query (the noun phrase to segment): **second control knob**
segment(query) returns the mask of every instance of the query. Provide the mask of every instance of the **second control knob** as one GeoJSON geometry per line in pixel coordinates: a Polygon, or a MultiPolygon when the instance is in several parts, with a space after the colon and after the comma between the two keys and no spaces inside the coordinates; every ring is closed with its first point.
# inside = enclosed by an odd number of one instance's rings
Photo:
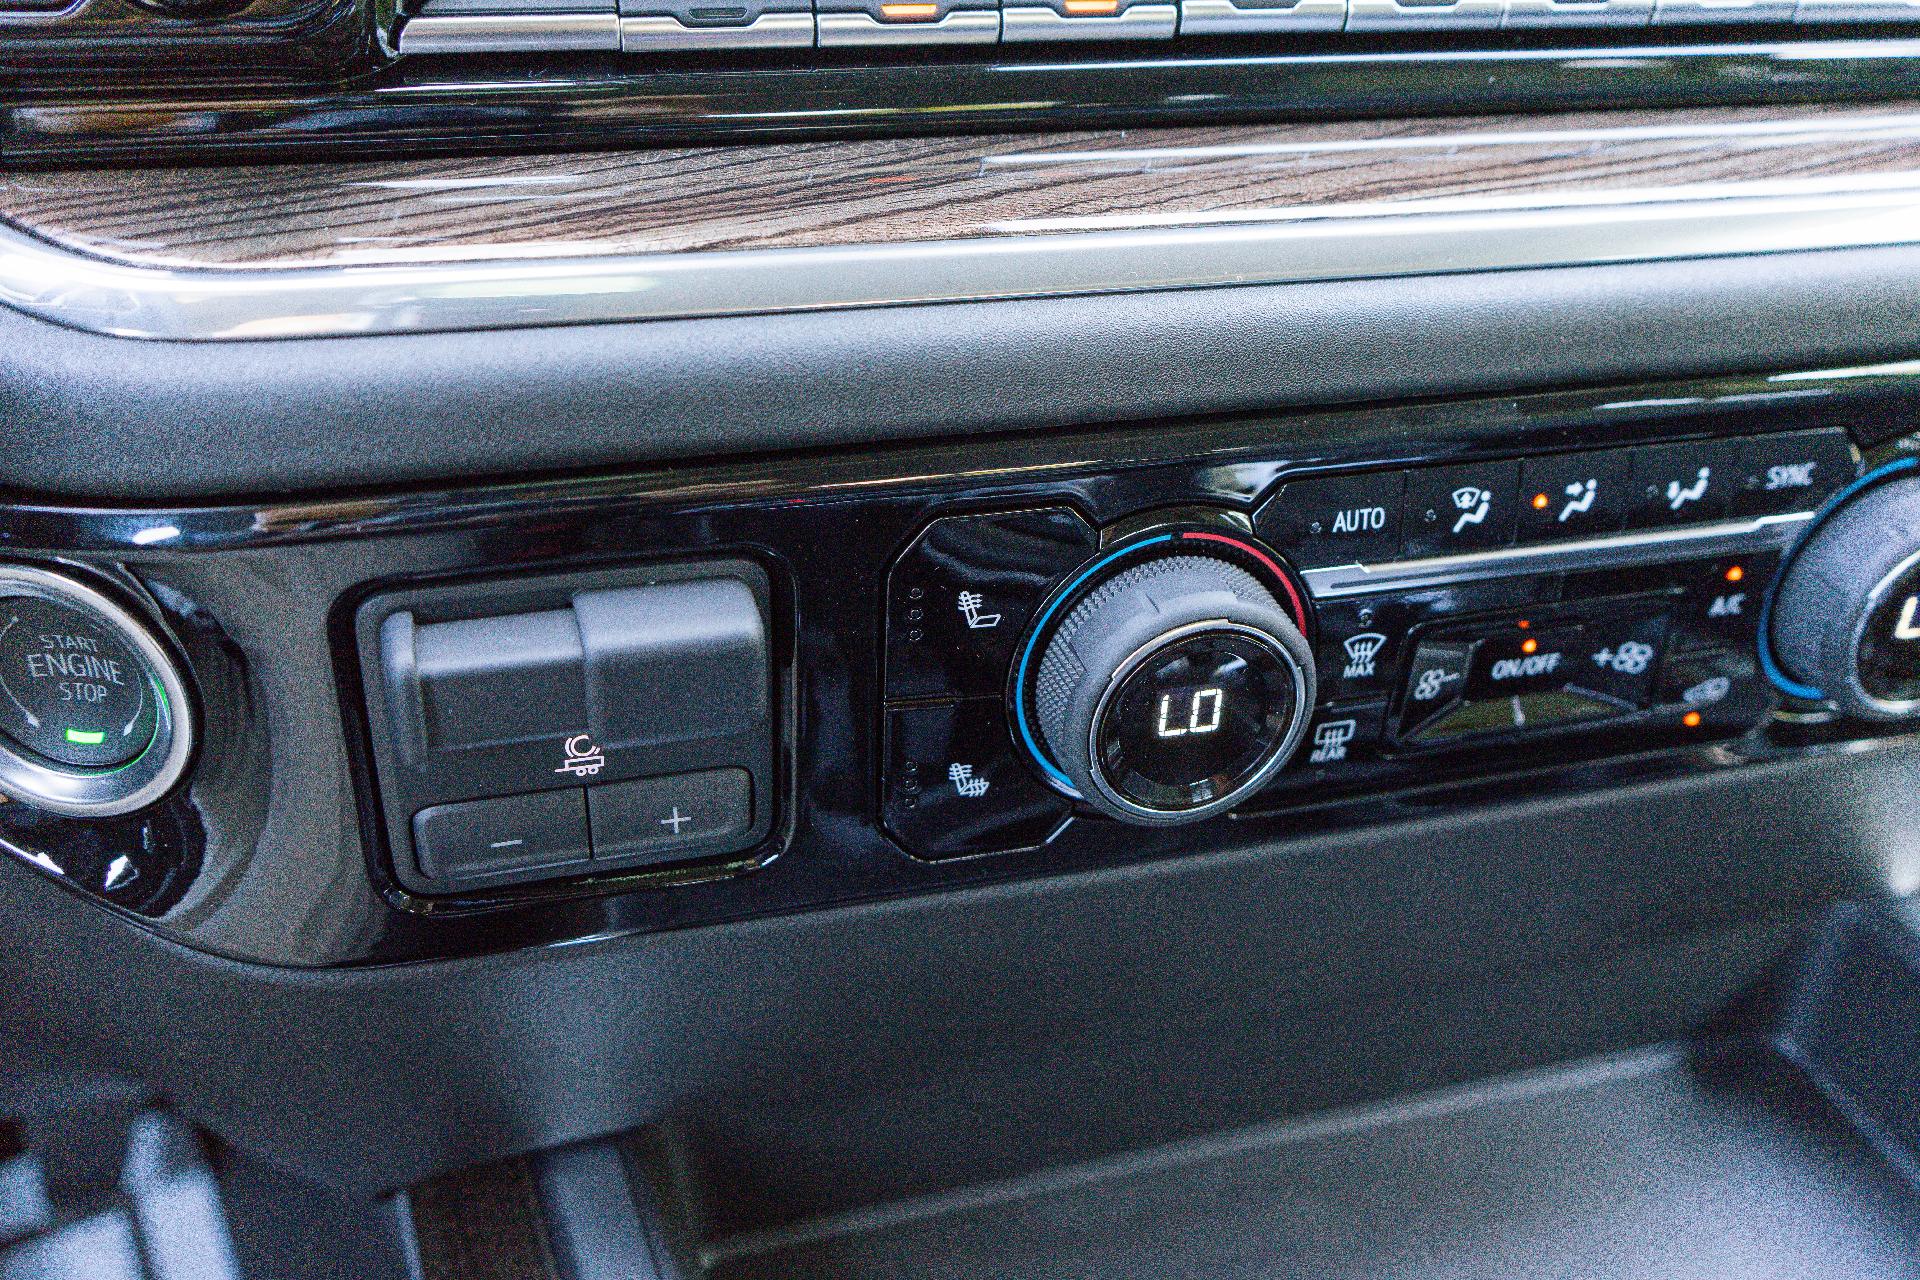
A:
{"type": "Polygon", "coordinates": [[[1073,603],[1045,646],[1033,688],[1034,719],[1049,752],[1084,800],[1109,816],[1136,823],[1167,824],[1196,821],[1224,811],[1257,790],[1288,760],[1304,734],[1314,701],[1314,665],[1308,641],[1287,611],[1254,574],[1214,555],[1174,553],[1136,564],[1101,582],[1073,603]]]}
{"type": "Polygon", "coordinates": [[[1813,531],[1785,570],[1772,601],[1768,640],[1782,688],[1811,700],[1830,700],[1852,716],[1892,722],[1920,717],[1920,468],[1906,462],[1849,500],[1813,531]]]}

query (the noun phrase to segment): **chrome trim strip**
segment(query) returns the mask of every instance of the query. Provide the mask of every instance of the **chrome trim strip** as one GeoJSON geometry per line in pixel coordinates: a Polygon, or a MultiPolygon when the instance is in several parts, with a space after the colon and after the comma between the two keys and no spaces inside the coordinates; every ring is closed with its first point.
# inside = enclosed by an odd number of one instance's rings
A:
{"type": "Polygon", "coordinates": [[[1424,275],[1920,243],[1920,171],[1834,180],[1793,180],[1567,196],[1558,201],[1509,197],[1289,208],[1217,215],[1089,219],[1003,225],[979,239],[819,248],[232,269],[121,263],[69,250],[0,223],[0,303],[73,327],[119,336],[177,340],[227,340],[436,331],[792,312],[903,304],[1424,275]]]}
{"type": "Polygon", "coordinates": [[[1791,23],[1795,16],[1795,0],[1656,0],[1651,25],[1655,27],[1678,25],[1771,23],[1791,23]]]}
{"type": "Polygon", "coordinates": [[[1913,22],[1920,19],[1920,0],[1798,0],[1793,19],[1796,24],[1913,22]]]}
{"type": "Polygon", "coordinates": [[[1231,0],[1181,0],[1179,34],[1192,35],[1260,33],[1270,31],[1340,31],[1344,29],[1348,10],[1347,0],[1297,0],[1290,4],[1265,5],[1254,3],[1240,5],[1231,0]]]}
{"type": "Polygon", "coordinates": [[[1067,17],[1048,7],[1028,5],[1004,5],[1002,11],[1002,42],[1009,43],[1072,40],[1135,39],[1161,39],[1174,37],[1178,22],[1178,8],[1175,4],[1135,3],[1115,14],[1067,17]]]}
{"type": "Polygon", "coordinates": [[[1309,570],[1301,574],[1315,600],[1343,598],[1388,589],[1404,589],[1521,574],[1635,566],[1787,547],[1815,517],[1811,511],[1688,527],[1643,531],[1574,542],[1507,548],[1484,552],[1371,565],[1336,566],[1309,570]]]}
{"type": "Polygon", "coordinates": [[[1502,29],[1629,28],[1644,28],[1650,24],[1655,0],[1508,0],[1502,29]]]}
{"type": "Polygon", "coordinates": [[[991,44],[999,41],[1001,21],[999,9],[952,10],[935,22],[883,22],[864,12],[820,12],[815,16],[820,47],[867,46],[909,46],[943,44],[991,44]]]}
{"type": "Polygon", "coordinates": [[[763,13],[744,25],[701,27],[687,26],[671,15],[646,15],[624,16],[619,19],[620,51],[629,52],[711,49],[814,47],[816,22],[811,11],[803,13],[785,12],[763,13]]]}
{"type": "Polygon", "coordinates": [[[484,52],[581,51],[618,52],[622,46],[618,14],[608,13],[529,13],[484,15],[460,14],[415,16],[404,23],[398,36],[398,50],[403,56],[484,52]]]}
{"type": "Polygon", "coordinates": [[[1493,30],[1502,27],[1507,0],[1453,0],[1449,3],[1431,4],[1405,4],[1397,0],[1351,0],[1346,30],[1350,32],[1375,32],[1493,30]]]}

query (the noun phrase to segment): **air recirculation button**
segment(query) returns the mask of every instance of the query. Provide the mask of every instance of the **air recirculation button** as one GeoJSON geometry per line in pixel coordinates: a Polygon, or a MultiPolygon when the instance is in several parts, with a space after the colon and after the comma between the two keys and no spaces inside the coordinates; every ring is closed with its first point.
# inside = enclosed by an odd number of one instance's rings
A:
{"type": "Polygon", "coordinates": [[[191,746],[184,685],[175,665],[143,623],[100,591],[65,575],[20,564],[0,566],[0,792],[28,805],[74,816],[113,816],[156,801],[181,778],[191,746]]]}

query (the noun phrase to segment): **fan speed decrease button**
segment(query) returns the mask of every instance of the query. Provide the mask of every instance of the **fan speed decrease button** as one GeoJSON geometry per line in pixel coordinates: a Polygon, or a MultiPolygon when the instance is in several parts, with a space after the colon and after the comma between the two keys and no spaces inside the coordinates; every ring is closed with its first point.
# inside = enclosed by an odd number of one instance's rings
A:
{"type": "Polygon", "coordinates": [[[0,600],[0,729],[20,747],[58,764],[93,769],[115,768],[139,757],[155,738],[158,691],[143,659],[115,630],[81,609],[38,597],[16,596],[0,600]]]}

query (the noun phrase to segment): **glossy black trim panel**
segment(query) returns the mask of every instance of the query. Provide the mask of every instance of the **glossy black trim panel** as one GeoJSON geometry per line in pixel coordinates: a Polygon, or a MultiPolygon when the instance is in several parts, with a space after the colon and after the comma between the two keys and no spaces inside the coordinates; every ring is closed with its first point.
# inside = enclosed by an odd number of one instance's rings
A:
{"type": "Polygon", "coordinates": [[[55,87],[12,98],[0,108],[0,164],[49,167],[144,162],[500,151],[536,147],[555,150],[867,134],[1111,127],[1551,109],[1888,100],[1920,94],[1920,38],[1780,41],[1777,30],[1734,31],[1717,43],[1553,46],[1522,36],[1501,36],[1483,48],[1391,47],[1268,55],[1234,52],[1233,44],[1169,57],[1136,47],[1071,49],[981,63],[939,57],[885,66],[827,57],[818,63],[720,67],[695,61],[640,70],[616,54],[535,61],[481,58],[429,64],[407,60],[351,83],[313,90],[181,88],[88,97],[55,87]]]}
{"type": "Polygon", "coordinates": [[[1721,744],[1608,762],[1555,748],[1490,788],[1484,781],[1389,798],[1354,795],[1281,816],[1224,820],[1202,837],[1077,823],[1073,839],[1036,851],[936,865],[910,860],[877,827],[881,585],[896,552],[936,513],[1067,503],[1100,523],[1183,502],[1246,512],[1291,470],[1398,464],[1841,424],[1868,446],[1906,434],[1920,405],[1920,371],[1908,368],[1698,382],[1316,414],[1170,423],[1049,437],[1028,434],[954,450],[940,445],[811,455],[593,478],[256,506],[123,510],[23,505],[0,509],[0,534],[11,554],[41,559],[50,553],[127,572],[148,585],[170,629],[186,646],[207,712],[206,756],[191,793],[207,823],[206,872],[153,923],[173,939],[231,955],[298,966],[390,961],[486,951],[756,916],[1011,878],[1043,877],[1393,822],[1416,813],[1467,812],[1525,795],[1617,786],[1630,779],[1732,769],[1821,747],[1777,728],[1721,744]],[[728,880],[663,889],[620,876],[496,902],[452,903],[425,917],[394,892],[377,811],[348,754],[364,752],[351,638],[353,600],[374,584],[454,574],[589,568],[690,553],[757,556],[793,588],[780,613],[793,620],[794,819],[783,851],[762,869],[728,880]]]}

